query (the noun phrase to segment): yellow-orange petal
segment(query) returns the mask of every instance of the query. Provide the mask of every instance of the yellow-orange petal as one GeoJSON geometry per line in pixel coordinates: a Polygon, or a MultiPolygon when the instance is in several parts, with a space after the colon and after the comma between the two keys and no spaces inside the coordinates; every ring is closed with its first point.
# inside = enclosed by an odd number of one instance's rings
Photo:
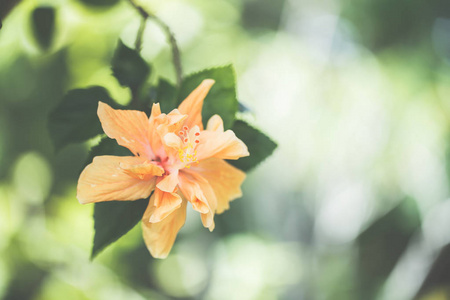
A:
{"type": "Polygon", "coordinates": [[[148,137],[148,132],[149,128],[148,123],[148,119],[145,113],[141,111],[131,110],[117,110],[102,102],[99,102],[98,110],[97,112],[104,131],[110,138],[116,139],[119,145],[126,147],[134,154],[140,156],[144,156],[149,158],[153,158],[153,154],[148,137]]]}
{"type": "Polygon", "coordinates": [[[174,172],[167,176],[166,176],[160,180],[157,184],[158,189],[159,189],[166,192],[174,192],[177,185],[179,181],[178,178],[178,171],[174,171],[174,172]]]}
{"type": "Polygon", "coordinates": [[[206,130],[211,131],[217,131],[222,132],[224,131],[224,127],[222,118],[219,115],[215,114],[217,115],[213,115],[208,121],[206,130]]]}
{"type": "MultiPolygon", "coordinates": [[[[205,180],[198,180],[198,183],[204,194],[206,198],[206,200],[210,208],[210,210],[206,213],[202,213],[201,216],[202,223],[204,227],[208,228],[211,232],[213,231],[215,227],[214,218],[215,211],[217,208],[217,199],[215,194],[210,184],[205,180]]],[[[197,178],[199,177],[201,176],[197,176],[197,178]]]]}
{"type": "Polygon", "coordinates": [[[174,133],[172,132],[165,134],[164,138],[164,141],[165,145],[171,148],[177,149],[177,150],[182,147],[182,141],[180,137],[174,133]]]}
{"type": "Polygon", "coordinates": [[[170,132],[177,132],[182,126],[185,120],[188,116],[180,113],[176,108],[168,114],[161,114],[154,118],[150,117],[151,120],[150,125],[150,130],[149,134],[150,138],[150,142],[153,150],[156,154],[160,156],[164,156],[164,153],[161,153],[163,144],[163,139],[166,134],[170,132]]]}
{"type": "Polygon", "coordinates": [[[181,207],[175,210],[160,222],[154,223],[149,222],[151,213],[152,213],[154,204],[150,203],[142,219],[143,237],[147,247],[152,256],[156,258],[166,258],[172,247],[178,233],[182,226],[184,225],[186,217],[186,201],[182,201],[181,207]]]}
{"type": "Polygon", "coordinates": [[[211,186],[217,199],[217,206],[216,213],[220,214],[229,208],[229,202],[242,196],[241,186],[246,176],[245,173],[221,159],[213,158],[201,161],[198,165],[193,166],[190,170],[190,172],[196,172],[206,179],[211,186]]]}
{"type": "Polygon", "coordinates": [[[181,205],[182,201],[181,197],[176,193],[171,193],[165,192],[157,188],[151,197],[150,203],[153,203],[150,214],[150,219],[148,220],[152,223],[156,223],[161,221],[171,214],[174,210],[178,209],[181,205]]]}
{"type": "Polygon", "coordinates": [[[210,209],[205,197],[198,184],[194,181],[190,175],[185,172],[179,172],[179,187],[181,192],[184,196],[192,205],[195,210],[201,213],[207,213],[210,209]]]}
{"type": "Polygon", "coordinates": [[[202,118],[201,112],[202,112],[203,103],[204,99],[208,93],[215,81],[211,79],[206,79],[179,105],[178,109],[182,114],[186,114],[189,116],[185,122],[185,125],[189,127],[196,125],[203,129],[202,118]]]}
{"type": "Polygon", "coordinates": [[[211,232],[214,228],[214,212],[217,206],[217,201],[213,191],[206,179],[203,178],[199,175],[194,173],[180,172],[179,179],[179,184],[180,190],[184,196],[192,205],[195,210],[201,213],[202,222],[204,226],[209,228],[211,232]]]}
{"type": "Polygon", "coordinates": [[[249,154],[247,146],[238,138],[236,136],[233,131],[229,130],[224,132],[216,131],[202,131],[199,137],[200,142],[197,148],[197,159],[200,161],[212,157],[223,159],[239,159],[237,158],[248,156],[249,154]]]}
{"type": "Polygon", "coordinates": [[[146,162],[139,157],[99,156],[94,158],[93,162],[84,169],[79,178],[77,189],[77,198],[81,204],[117,200],[135,200],[148,197],[155,187],[156,181],[156,177],[147,178],[147,180],[142,180],[128,175],[120,166],[121,163],[129,165],[139,165],[146,162]]]}
{"type": "Polygon", "coordinates": [[[141,163],[143,164],[132,165],[125,163],[121,162],[119,165],[121,169],[122,168],[126,174],[132,177],[143,180],[147,180],[155,176],[160,176],[165,172],[163,168],[159,166],[152,163],[147,162],[141,163]]]}

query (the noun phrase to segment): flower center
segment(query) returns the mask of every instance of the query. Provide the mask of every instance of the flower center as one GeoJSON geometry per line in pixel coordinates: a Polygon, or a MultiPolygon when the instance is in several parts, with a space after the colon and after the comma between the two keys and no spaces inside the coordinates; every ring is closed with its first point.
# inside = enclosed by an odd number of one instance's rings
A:
{"type": "Polygon", "coordinates": [[[200,142],[198,138],[200,135],[198,128],[192,128],[191,130],[185,125],[182,130],[178,132],[182,141],[182,145],[178,152],[178,156],[180,161],[185,164],[185,168],[190,168],[192,163],[198,163],[197,156],[196,158],[197,153],[196,148],[199,143],[200,142]]]}

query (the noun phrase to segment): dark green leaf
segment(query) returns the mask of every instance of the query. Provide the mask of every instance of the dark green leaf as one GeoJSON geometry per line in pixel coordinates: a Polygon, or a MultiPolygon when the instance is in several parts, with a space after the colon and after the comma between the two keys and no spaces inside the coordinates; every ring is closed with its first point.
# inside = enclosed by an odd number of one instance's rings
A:
{"type": "Polygon", "coordinates": [[[119,41],[111,64],[113,73],[121,85],[130,87],[132,91],[136,91],[146,80],[150,73],[150,67],[145,61],[139,54],[136,50],[129,48],[119,41]]]}
{"type": "Polygon", "coordinates": [[[77,89],[69,91],[64,97],[61,103],[49,114],[49,127],[50,135],[53,140],[56,149],[59,150],[63,147],[71,143],[82,142],[103,132],[97,113],[98,102],[101,101],[113,106],[118,107],[114,103],[105,89],[97,86],[84,89],[77,89]]]}
{"type": "Polygon", "coordinates": [[[243,121],[237,120],[234,124],[232,128],[236,135],[238,137],[247,145],[250,155],[250,156],[238,159],[239,160],[230,160],[229,163],[242,170],[246,172],[250,170],[255,167],[273,153],[273,152],[277,146],[277,144],[264,134],[258,130],[252,127],[243,121]]]}
{"type": "Polygon", "coordinates": [[[159,79],[159,81],[158,85],[156,89],[156,96],[155,103],[160,103],[161,111],[164,113],[168,113],[174,109],[177,108],[177,91],[175,87],[165,79],[159,79]]]}
{"type": "Polygon", "coordinates": [[[414,299],[434,299],[426,297],[429,293],[437,290],[446,291],[446,297],[441,299],[448,299],[450,296],[450,290],[447,288],[450,287],[450,244],[448,244],[442,248],[439,254],[435,260],[429,271],[427,276],[422,284],[422,285],[414,299]]]}
{"type": "Polygon", "coordinates": [[[55,23],[55,8],[47,6],[43,6],[35,9],[32,14],[32,21],[31,25],[35,38],[39,45],[43,50],[47,50],[51,46],[53,39],[54,35],[55,23]]]}
{"type": "Polygon", "coordinates": [[[118,145],[117,141],[115,139],[111,139],[107,137],[104,137],[96,146],[92,147],[87,160],[86,165],[91,163],[92,162],[94,157],[99,156],[105,155],[124,156],[133,156],[133,154],[125,147],[118,145]]]}
{"type": "Polygon", "coordinates": [[[95,204],[94,215],[94,227],[95,231],[91,258],[93,259],[99,252],[112,243],[116,241],[134,227],[141,219],[148,204],[148,199],[142,199],[134,201],[114,201],[98,203],[95,204]]]}
{"type": "Polygon", "coordinates": [[[238,102],[236,97],[235,82],[235,76],[233,67],[230,65],[224,67],[214,68],[205,70],[189,75],[184,79],[179,92],[178,103],[180,103],[205,79],[213,79],[216,81],[211,90],[205,98],[202,114],[203,121],[205,125],[209,118],[215,114],[219,114],[223,119],[225,129],[229,129],[233,124],[235,119],[235,115],[238,109],[238,102]]]}
{"type": "Polygon", "coordinates": [[[380,218],[371,225],[358,237],[357,242],[359,248],[358,275],[357,273],[359,299],[375,299],[377,293],[382,285],[397,263],[399,259],[404,252],[412,236],[419,228],[421,223],[417,206],[414,200],[410,199],[405,199],[396,207],[385,215],[380,218]]]}

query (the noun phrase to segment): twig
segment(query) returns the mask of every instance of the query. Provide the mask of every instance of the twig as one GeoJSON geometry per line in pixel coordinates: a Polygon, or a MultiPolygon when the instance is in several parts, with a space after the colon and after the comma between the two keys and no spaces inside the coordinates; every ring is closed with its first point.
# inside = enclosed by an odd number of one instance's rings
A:
{"type": "Polygon", "coordinates": [[[138,31],[135,43],[135,47],[136,51],[140,52],[142,48],[142,44],[143,36],[145,30],[146,24],[146,18],[144,17],[143,16],[138,31]]]}
{"type": "Polygon", "coordinates": [[[174,35],[167,24],[166,24],[160,19],[156,16],[154,15],[149,16],[154,19],[156,23],[158,23],[160,26],[165,32],[168,39],[168,41],[171,46],[172,54],[172,58],[175,70],[177,82],[178,89],[181,85],[183,79],[183,75],[181,61],[181,57],[179,49],[174,35]]]}
{"type": "MultiPolygon", "coordinates": [[[[142,7],[138,5],[132,0],[128,0],[131,5],[138,11],[144,20],[148,19],[146,18],[152,19],[162,28],[166,35],[168,42],[171,46],[172,56],[173,63],[176,75],[177,87],[180,87],[183,79],[183,75],[180,54],[179,48],[177,42],[173,33],[170,29],[168,25],[155,15],[147,12],[142,7]]],[[[144,25],[141,24],[136,41],[135,45],[137,50],[139,51],[141,46],[142,40],[142,35],[145,28],[145,21],[143,21],[144,25]]]]}

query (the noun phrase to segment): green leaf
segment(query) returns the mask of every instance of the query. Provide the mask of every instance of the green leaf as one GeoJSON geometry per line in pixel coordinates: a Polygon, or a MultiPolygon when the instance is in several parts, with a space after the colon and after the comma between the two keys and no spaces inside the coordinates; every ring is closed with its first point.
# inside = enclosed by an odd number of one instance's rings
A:
{"type": "Polygon", "coordinates": [[[238,102],[236,97],[235,82],[235,76],[233,67],[229,64],[228,66],[209,69],[205,70],[189,75],[184,79],[179,92],[178,100],[178,104],[182,102],[204,79],[213,79],[216,81],[205,99],[202,114],[203,122],[205,126],[209,118],[215,114],[219,114],[223,119],[225,129],[229,129],[233,125],[238,107],[238,102]]]}
{"type": "Polygon", "coordinates": [[[158,85],[156,89],[156,98],[154,102],[156,103],[160,103],[161,111],[164,113],[168,113],[174,109],[177,108],[177,91],[176,89],[171,83],[164,79],[159,79],[159,81],[158,85]]]}
{"type": "Polygon", "coordinates": [[[55,8],[48,6],[43,6],[35,9],[32,13],[32,20],[31,25],[35,38],[41,49],[46,50],[51,46],[53,40],[55,27],[55,8]]]}
{"type": "Polygon", "coordinates": [[[149,199],[141,199],[134,201],[113,201],[98,203],[95,204],[94,213],[94,227],[95,231],[91,259],[92,259],[107,246],[116,241],[134,227],[141,219],[148,204],[149,199]]]}
{"type": "Polygon", "coordinates": [[[63,147],[71,143],[82,142],[95,136],[103,132],[100,122],[97,115],[98,102],[102,101],[116,108],[117,106],[110,97],[107,91],[101,87],[95,86],[85,89],[77,89],[69,91],[64,97],[62,101],[49,115],[49,129],[50,135],[54,143],[56,150],[60,150],[63,147]]]}
{"type": "Polygon", "coordinates": [[[117,141],[115,139],[111,139],[107,137],[105,137],[101,139],[101,141],[97,145],[92,147],[90,152],[86,163],[85,166],[89,164],[93,161],[93,158],[97,156],[107,155],[122,156],[134,156],[132,152],[128,149],[125,147],[118,145],[117,141]]]}
{"type": "Polygon", "coordinates": [[[399,205],[377,220],[361,233],[357,240],[357,244],[359,249],[359,255],[357,267],[358,299],[375,299],[381,287],[391,272],[406,249],[413,235],[421,226],[420,214],[414,200],[407,198],[400,203],[399,205]]]}
{"type": "Polygon", "coordinates": [[[246,172],[247,172],[256,166],[270,156],[278,145],[274,142],[267,136],[258,130],[252,127],[245,122],[241,120],[237,120],[231,129],[233,130],[237,137],[241,139],[247,146],[250,154],[250,156],[238,159],[239,160],[229,160],[228,162],[234,166],[246,172]]]}
{"type": "Polygon", "coordinates": [[[428,274],[422,284],[422,285],[416,295],[413,299],[435,299],[437,298],[427,297],[429,295],[434,291],[440,290],[441,291],[446,291],[445,295],[448,296],[441,299],[449,299],[450,294],[450,290],[447,289],[450,285],[450,274],[448,271],[450,267],[450,244],[448,244],[443,247],[438,255],[435,259],[431,267],[428,272],[428,274]]]}
{"type": "Polygon", "coordinates": [[[117,79],[122,86],[128,86],[134,91],[140,88],[140,87],[147,79],[150,73],[150,67],[145,61],[139,54],[136,50],[127,47],[119,40],[116,50],[111,63],[113,74],[117,79]]]}

